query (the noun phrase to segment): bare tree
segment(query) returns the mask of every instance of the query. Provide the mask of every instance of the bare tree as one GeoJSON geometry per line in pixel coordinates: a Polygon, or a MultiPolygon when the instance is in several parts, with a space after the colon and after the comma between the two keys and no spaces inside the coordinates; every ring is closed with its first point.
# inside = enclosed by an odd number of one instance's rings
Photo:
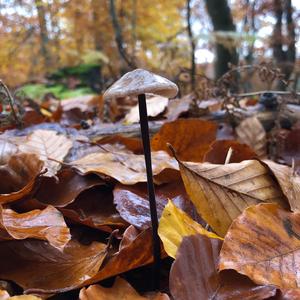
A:
{"type": "Polygon", "coordinates": [[[191,81],[191,85],[193,92],[195,89],[195,78],[196,72],[195,55],[196,45],[192,30],[191,21],[191,0],[187,0],[186,2],[187,12],[186,16],[187,22],[187,29],[189,38],[191,55],[190,60],[191,67],[190,71],[191,81]]]}
{"type": "Polygon", "coordinates": [[[109,0],[110,6],[110,14],[115,35],[115,39],[118,49],[120,55],[130,69],[132,69],[136,68],[135,62],[131,60],[125,50],[124,45],[122,30],[118,20],[117,13],[116,14],[115,0],[109,0]]]}
{"type": "MultiPolygon", "coordinates": [[[[235,27],[231,13],[231,11],[228,5],[227,0],[205,0],[208,13],[210,17],[215,31],[235,31],[235,27]]],[[[216,53],[215,74],[217,78],[218,78],[228,71],[228,63],[237,64],[238,62],[238,58],[236,50],[233,46],[229,49],[223,45],[217,42],[216,47],[216,53]]]]}
{"type": "Polygon", "coordinates": [[[41,54],[44,60],[44,64],[46,69],[47,70],[51,68],[51,56],[48,48],[49,40],[48,32],[46,24],[46,17],[45,4],[40,0],[35,0],[35,5],[37,10],[39,26],[40,34],[40,43],[41,41],[40,50],[41,54]]]}

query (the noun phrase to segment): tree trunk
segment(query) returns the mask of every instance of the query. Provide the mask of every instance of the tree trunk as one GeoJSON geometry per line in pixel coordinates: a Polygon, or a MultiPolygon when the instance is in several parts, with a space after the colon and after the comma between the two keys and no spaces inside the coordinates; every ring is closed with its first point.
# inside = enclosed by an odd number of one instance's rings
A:
{"type": "Polygon", "coordinates": [[[44,65],[47,72],[51,67],[51,58],[50,53],[48,49],[49,40],[48,33],[46,25],[46,15],[44,3],[40,0],[35,0],[35,5],[37,10],[39,26],[40,34],[40,43],[41,41],[40,50],[41,54],[44,60],[44,65]]]}
{"type": "MultiPolygon", "coordinates": [[[[285,80],[287,81],[293,71],[294,66],[296,58],[296,51],[295,42],[296,38],[295,33],[295,26],[294,22],[292,18],[293,10],[291,0],[284,0],[286,1],[278,0],[274,0],[274,13],[276,20],[273,31],[273,39],[272,41],[273,55],[277,65],[285,75],[285,80]],[[286,40],[287,40],[286,47],[287,45],[287,50],[284,50],[283,45],[284,47],[283,26],[283,17],[285,17],[288,35],[286,40]]],[[[280,90],[285,88],[285,84],[280,84],[279,86],[280,90]]]]}
{"type": "Polygon", "coordinates": [[[124,43],[123,39],[122,30],[120,26],[116,12],[115,4],[115,0],[109,0],[110,2],[110,14],[115,35],[115,39],[118,49],[119,53],[121,57],[125,62],[130,69],[132,69],[136,68],[136,66],[134,62],[130,60],[126,52],[124,47],[124,43]]]}
{"type": "MultiPolygon", "coordinates": [[[[210,17],[215,31],[235,31],[235,26],[232,17],[231,12],[226,0],[205,0],[208,13],[210,17]]],[[[235,48],[233,46],[230,50],[222,45],[223,44],[218,43],[216,45],[216,55],[215,70],[215,74],[216,78],[218,78],[228,71],[228,63],[237,64],[238,62],[238,58],[237,53],[235,48]]]]}
{"type": "Polygon", "coordinates": [[[195,55],[196,45],[192,30],[191,21],[191,0],[187,0],[187,4],[186,2],[187,8],[187,27],[190,45],[191,56],[190,59],[191,68],[190,71],[191,81],[191,85],[192,91],[195,91],[195,78],[196,72],[195,55]]]}

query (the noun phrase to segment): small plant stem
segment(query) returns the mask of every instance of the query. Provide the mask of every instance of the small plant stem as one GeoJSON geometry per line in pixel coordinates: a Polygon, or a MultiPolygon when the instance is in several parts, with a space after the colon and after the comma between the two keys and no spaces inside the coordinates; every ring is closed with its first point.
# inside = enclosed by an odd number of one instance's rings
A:
{"type": "Polygon", "coordinates": [[[231,159],[233,151],[232,147],[231,146],[228,150],[225,161],[224,165],[225,163],[225,165],[229,163],[231,159]]]}
{"type": "Polygon", "coordinates": [[[158,233],[158,221],[156,205],[155,194],[153,179],[151,158],[151,154],[149,134],[148,119],[147,115],[146,98],[145,94],[138,95],[139,110],[141,131],[143,144],[146,167],[147,177],[148,197],[149,197],[150,208],[152,227],[153,251],[154,262],[153,269],[153,285],[154,289],[159,289],[160,275],[160,266],[161,262],[160,253],[160,239],[158,233]]]}
{"type": "Polygon", "coordinates": [[[17,126],[21,125],[21,122],[18,117],[16,113],[13,105],[14,101],[12,96],[8,88],[2,81],[1,79],[0,81],[0,86],[2,86],[5,91],[5,92],[7,96],[8,100],[11,110],[12,114],[17,126]]]}

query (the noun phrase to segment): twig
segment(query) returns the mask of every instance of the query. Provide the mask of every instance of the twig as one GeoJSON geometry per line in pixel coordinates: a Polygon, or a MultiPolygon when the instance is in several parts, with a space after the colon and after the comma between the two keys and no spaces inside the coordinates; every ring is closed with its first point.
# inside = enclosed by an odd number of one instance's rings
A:
{"type": "Polygon", "coordinates": [[[300,93],[299,93],[292,91],[287,91],[269,90],[262,90],[264,91],[259,91],[246,93],[236,94],[232,94],[233,97],[237,97],[241,98],[244,97],[255,96],[260,95],[266,93],[271,93],[279,95],[293,95],[300,96],[300,93]]]}

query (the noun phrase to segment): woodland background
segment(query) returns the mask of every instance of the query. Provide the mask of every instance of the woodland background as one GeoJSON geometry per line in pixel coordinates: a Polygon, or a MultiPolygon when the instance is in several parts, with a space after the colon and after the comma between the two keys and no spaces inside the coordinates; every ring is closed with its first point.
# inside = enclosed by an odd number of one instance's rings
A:
{"type": "MultiPolygon", "coordinates": [[[[299,5],[296,0],[237,0],[233,1],[219,0],[151,0],[88,0],[84,1],[76,0],[3,0],[0,5],[0,69],[1,79],[10,87],[16,88],[26,83],[48,84],[54,73],[70,88],[80,87],[80,83],[64,76],[65,68],[83,66],[89,69],[87,86],[96,92],[101,92],[123,73],[137,67],[145,68],[166,76],[181,85],[182,90],[196,88],[197,75],[206,75],[211,78],[217,78],[228,70],[228,63],[237,64],[252,64],[264,61],[271,61],[281,68],[288,79],[292,74],[294,79],[298,77],[297,53],[300,22],[299,5]],[[62,71],[61,76],[57,75],[57,70],[62,71]]],[[[81,93],[90,93],[90,89],[82,89],[81,93]]],[[[27,89],[33,98],[36,94],[32,95],[32,86],[27,89]]],[[[33,87],[35,92],[42,85],[33,87]]]]}

